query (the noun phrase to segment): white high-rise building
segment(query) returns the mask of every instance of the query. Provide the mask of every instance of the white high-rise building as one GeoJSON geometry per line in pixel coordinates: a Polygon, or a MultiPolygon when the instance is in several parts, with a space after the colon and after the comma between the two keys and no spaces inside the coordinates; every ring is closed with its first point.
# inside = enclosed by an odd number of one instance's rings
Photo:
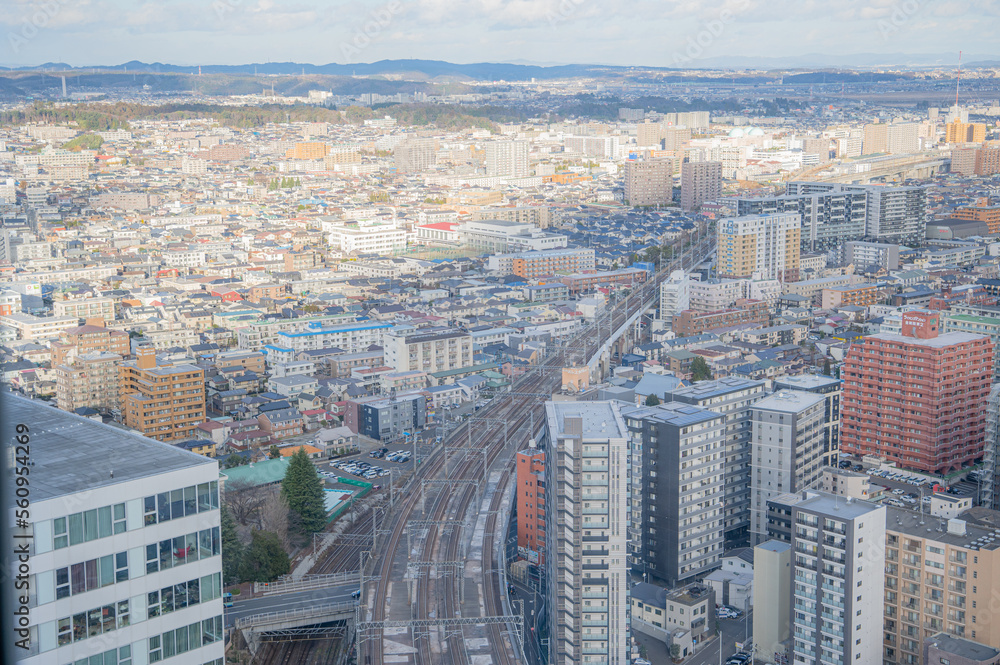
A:
{"type": "Polygon", "coordinates": [[[672,323],[673,317],[683,311],[690,308],[690,286],[691,280],[683,270],[674,270],[666,280],[660,286],[660,318],[669,327],[672,323]]]}
{"type": "Polygon", "coordinates": [[[886,508],[881,505],[820,492],[805,491],[791,501],[792,589],[792,617],[793,663],[797,665],[855,665],[881,663],[883,634],[886,508]]]}
{"type": "Polygon", "coordinates": [[[485,148],[486,176],[512,177],[518,178],[528,176],[528,163],[529,147],[527,141],[498,141],[486,143],[485,148]]]}
{"type": "Polygon", "coordinates": [[[773,213],[723,219],[718,224],[718,272],[720,277],[731,278],[741,278],[782,279],[786,281],[794,281],[798,279],[800,256],[801,216],[797,213],[773,213]]]}
{"type": "Polygon", "coordinates": [[[628,432],[617,402],[550,402],[546,403],[546,528],[545,544],[546,590],[549,631],[549,662],[555,665],[627,665],[629,658],[627,543],[628,521],[628,432]]]}
{"type": "Polygon", "coordinates": [[[224,656],[218,464],[215,460],[9,394],[4,395],[13,453],[14,422],[36,464],[30,466],[30,527],[14,529],[15,543],[31,543],[27,634],[3,639],[27,640],[20,662],[29,665],[69,663],[142,664],[159,662],[222,665],[224,656]]]}

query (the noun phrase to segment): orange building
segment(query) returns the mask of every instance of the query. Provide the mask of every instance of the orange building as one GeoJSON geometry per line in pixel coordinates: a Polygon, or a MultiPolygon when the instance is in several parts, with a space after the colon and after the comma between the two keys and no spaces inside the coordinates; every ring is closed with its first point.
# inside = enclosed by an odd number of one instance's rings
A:
{"type": "Polygon", "coordinates": [[[205,421],[205,399],[204,370],[191,364],[171,365],[156,365],[155,349],[148,346],[137,350],[136,359],[122,363],[120,384],[122,412],[126,426],[136,430],[148,437],[167,442],[180,441],[197,437],[196,426],[205,421]]]}
{"type": "Polygon", "coordinates": [[[826,309],[849,306],[859,306],[866,307],[878,303],[881,298],[881,292],[877,284],[870,283],[848,286],[833,287],[822,290],[821,308],[826,309]]]}
{"type": "Polygon", "coordinates": [[[1000,234],[1000,205],[990,205],[989,199],[980,198],[975,206],[969,206],[956,210],[952,216],[955,219],[985,222],[991,234],[1000,234]]]}
{"type": "Polygon", "coordinates": [[[68,329],[60,334],[59,341],[52,343],[52,365],[55,366],[68,361],[72,362],[73,357],[96,352],[110,353],[125,357],[130,356],[130,339],[128,333],[122,331],[110,330],[96,323],[104,323],[99,320],[88,320],[86,325],[68,329]]]}
{"type": "Polygon", "coordinates": [[[545,520],[545,501],[544,474],[545,454],[531,446],[527,451],[516,453],[517,537],[519,554],[532,563],[540,565],[544,564],[545,520]]]}
{"type": "Polygon", "coordinates": [[[961,123],[957,119],[953,122],[946,125],[946,143],[981,143],[985,141],[987,125],[975,123],[961,123]]]}
{"type": "Polygon", "coordinates": [[[325,143],[317,142],[298,142],[291,148],[287,150],[285,156],[287,159],[308,160],[318,160],[326,158],[328,147],[325,143]]]}

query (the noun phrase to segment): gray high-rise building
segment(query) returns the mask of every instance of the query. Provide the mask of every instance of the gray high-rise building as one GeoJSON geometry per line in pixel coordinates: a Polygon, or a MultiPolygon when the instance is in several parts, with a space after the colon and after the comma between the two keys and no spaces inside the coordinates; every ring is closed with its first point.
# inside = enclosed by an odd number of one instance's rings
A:
{"type": "Polygon", "coordinates": [[[725,417],[725,458],[723,508],[725,547],[729,549],[749,545],[750,505],[751,406],[768,395],[765,382],[737,377],[728,377],[713,381],[703,381],[678,390],[666,397],[672,401],[690,404],[714,411],[725,417]]]}
{"type": "Polygon", "coordinates": [[[629,561],[634,571],[671,588],[706,573],[719,566],[723,548],[723,506],[719,500],[724,488],[725,418],[711,410],[680,403],[669,403],[651,407],[625,408],[621,411],[631,438],[631,512],[629,561]]]}
{"type": "MultiPolygon", "coordinates": [[[[875,184],[865,185],[792,181],[787,184],[786,196],[798,196],[808,194],[850,192],[863,193],[866,197],[864,238],[881,242],[904,244],[916,244],[923,240],[926,232],[927,212],[926,189],[918,186],[899,186],[875,184]]],[[[859,240],[863,238],[845,236],[841,240],[859,240]]],[[[804,226],[803,241],[806,235],[804,226]]]]}
{"type": "Polygon", "coordinates": [[[705,161],[707,162],[684,162],[681,166],[681,206],[684,211],[693,211],[699,209],[705,202],[714,200],[720,197],[722,193],[722,162],[705,161]]]}
{"type": "Polygon", "coordinates": [[[624,174],[624,194],[626,204],[632,206],[642,206],[665,205],[673,202],[673,160],[668,158],[643,161],[629,161],[625,163],[624,174]]]}
{"type": "Polygon", "coordinates": [[[859,240],[865,237],[867,218],[867,197],[865,193],[855,192],[831,191],[758,198],[741,198],[736,200],[738,216],[787,212],[800,213],[802,228],[800,239],[802,248],[807,251],[820,251],[837,247],[846,240],[859,240]]]}
{"type": "Polygon", "coordinates": [[[820,480],[824,457],[824,440],[825,398],[821,395],[793,390],[781,390],[751,406],[752,432],[751,461],[751,538],[754,545],[766,540],[768,531],[767,502],[779,495],[812,487],[820,480]]]}
{"type": "Polygon", "coordinates": [[[824,375],[804,374],[775,379],[773,385],[775,391],[788,390],[796,390],[815,393],[823,396],[825,400],[823,457],[825,465],[838,465],[839,459],[840,407],[842,392],[842,380],[824,375]]]}
{"type": "Polygon", "coordinates": [[[433,138],[414,137],[405,140],[395,147],[394,154],[394,162],[398,172],[404,173],[424,171],[436,164],[438,144],[437,140],[433,138]]]}

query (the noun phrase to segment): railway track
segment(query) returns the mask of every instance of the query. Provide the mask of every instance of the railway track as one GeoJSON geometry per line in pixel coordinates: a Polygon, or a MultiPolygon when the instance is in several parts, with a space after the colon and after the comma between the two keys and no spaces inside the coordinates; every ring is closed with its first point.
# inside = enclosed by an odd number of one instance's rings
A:
{"type": "MultiPolygon", "coordinates": [[[[376,584],[362,600],[365,617],[375,622],[387,620],[394,574],[400,570],[399,552],[410,519],[417,519],[421,479],[473,480],[485,491],[494,468],[501,472],[488,508],[482,544],[482,602],[486,616],[504,616],[506,592],[496,555],[496,538],[506,538],[506,524],[497,523],[513,473],[512,456],[533,434],[527,426],[532,421],[531,412],[545,401],[538,396],[553,394],[561,385],[561,368],[594,357],[606,339],[654,298],[662,280],[680,265],[677,258],[658,271],[656,277],[634,288],[627,298],[615,304],[609,314],[575,334],[562,348],[547,355],[538,370],[519,377],[511,386],[512,397],[496,397],[491,404],[448,434],[446,445],[435,449],[419,466],[390,510],[368,504],[331,552],[309,572],[322,574],[356,569],[362,551],[371,551],[376,584]],[[507,429],[486,429],[474,426],[475,420],[506,421],[507,429]],[[388,534],[384,541],[372,546],[374,511],[379,510],[378,532],[388,534]],[[473,452],[485,449],[485,461],[473,452]],[[448,458],[459,452],[461,459],[448,458]]],[[[460,560],[462,541],[473,536],[464,532],[483,499],[476,487],[465,482],[440,486],[421,519],[455,521],[448,536],[436,525],[430,526],[417,552],[405,552],[401,560],[423,562],[460,560]]],[[[464,576],[458,573],[417,576],[412,618],[428,619],[471,615],[468,610],[462,612],[459,585],[467,584],[464,576]]],[[[415,661],[420,665],[436,665],[445,662],[461,665],[471,663],[462,630],[442,630],[414,639],[415,661]]],[[[486,628],[495,664],[512,665],[521,661],[521,650],[501,625],[491,624],[486,628]]],[[[263,662],[312,662],[313,652],[329,648],[330,639],[316,643],[298,643],[302,648],[292,653],[280,652],[276,657],[301,660],[267,660],[263,662]]],[[[383,665],[383,633],[377,632],[372,643],[358,644],[364,665],[383,665]]],[[[705,256],[715,243],[707,238],[692,249],[692,253],[705,256]]],[[[397,582],[405,576],[396,574],[397,582]]]]}

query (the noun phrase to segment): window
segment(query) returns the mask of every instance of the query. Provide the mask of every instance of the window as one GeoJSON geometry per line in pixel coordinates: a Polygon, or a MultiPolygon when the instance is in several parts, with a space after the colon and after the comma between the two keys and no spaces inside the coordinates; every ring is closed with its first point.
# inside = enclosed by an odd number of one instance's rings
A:
{"type": "Polygon", "coordinates": [[[144,497],[144,525],[147,526],[157,523],[156,496],[144,497]]]}
{"type": "Polygon", "coordinates": [[[125,504],[123,503],[113,505],[113,533],[116,534],[122,533],[126,531],[126,519],[125,504]]]}
{"type": "Polygon", "coordinates": [[[57,518],[53,521],[54,540],[53,549],[60,549],[68,546],[67,526],[65,517],[57,518]]]}

